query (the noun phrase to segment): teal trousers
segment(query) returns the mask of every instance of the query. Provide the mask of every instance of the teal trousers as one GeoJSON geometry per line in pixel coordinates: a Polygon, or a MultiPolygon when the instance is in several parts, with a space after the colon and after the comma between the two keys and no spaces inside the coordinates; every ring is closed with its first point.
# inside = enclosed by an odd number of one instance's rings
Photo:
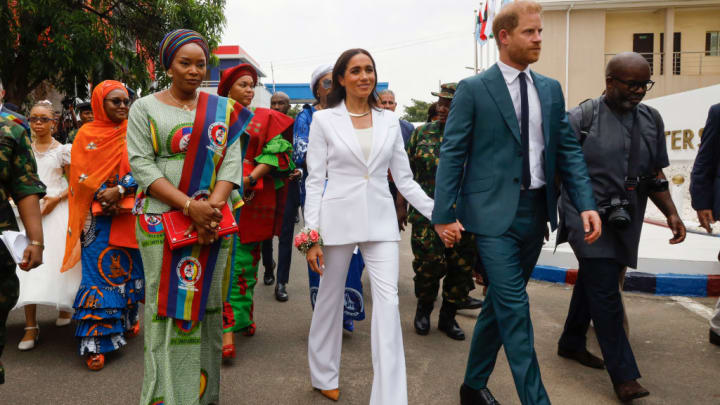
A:
{"type": "Polygon", "coordinates": [[[542,382],[536,355],[526,285],[539,256],[546,228],[547,214],[544,189],[521,191],[517,213],[511,226],[503,235],[493,237],[477,235],[476,240],[479,256],[487,273],[489,285],[484,305],[475,325],[465,376],[465,384],[474,389],[485,389],[495,364],[499,349],[504,346],[521,404],[551,404],[542,382]]]}

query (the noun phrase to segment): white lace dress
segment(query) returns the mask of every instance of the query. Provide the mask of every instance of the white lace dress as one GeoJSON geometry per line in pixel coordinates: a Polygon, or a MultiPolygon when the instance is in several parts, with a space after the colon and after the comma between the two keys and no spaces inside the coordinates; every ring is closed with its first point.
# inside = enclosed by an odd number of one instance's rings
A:
{"type": "MultiPolygon", "coordinates": [[[[16,272],[20,281],[20,291],[16,309],[29,304],[36,304],[53,306],[60,310],[73,312],[73,304],[82,276],[80,263],[64,273],[60,272],[64,254],[69,211],[67,199],[62,199],[51,212],[43,217],[42,222],[45,246],[42,265],[27,272],[17,268],[16,272]]],[[[42,153],[33,148],[40,178],[47,188],[47,196],[55,196],[67,189],[68,184],[63,175],[63,167],[70,164],[70,156],[71,144],[63,145],[55,142],[50,149],[42,153]]],[[[19,228],[24,229],[18,217],[19,228]]]]}

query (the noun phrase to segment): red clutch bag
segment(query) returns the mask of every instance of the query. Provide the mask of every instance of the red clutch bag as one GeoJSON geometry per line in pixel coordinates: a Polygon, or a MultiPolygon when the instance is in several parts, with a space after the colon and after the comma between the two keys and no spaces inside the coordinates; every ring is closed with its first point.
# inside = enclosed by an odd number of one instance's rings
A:
{"type": "MultiPolygon", "coordinates": [[[[194,244],[198,242],[198,233],[195,231],[186,236],[185,232],[192,223],[190,217],[184,215],[181,210],[174,210],[162,214],[162,220],[167,242],[171,250],[194,244]]],[[[221,211],[223,218],[218,227],[218,236],[224,236],[230,234],[237,233],[239,229],[229,205],[225,204],[221,211]]]]}

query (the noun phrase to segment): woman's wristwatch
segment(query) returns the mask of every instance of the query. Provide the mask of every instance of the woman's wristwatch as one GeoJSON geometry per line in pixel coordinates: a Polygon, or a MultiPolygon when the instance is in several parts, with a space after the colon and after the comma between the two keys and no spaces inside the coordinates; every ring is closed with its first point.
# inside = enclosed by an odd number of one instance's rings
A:
{"type": "Polygon", "coordinates": [[[43,242],[34,240],[32,240],[28,243],[33,246],[38,246],[42,249],[44,249],[44,245],[43,242]]]}
{"type": "Polygon", "coordinates": [[[120,194],[120,197],[123,198],[126,191],[124,187],[122,185],[118,184],[117,187],[120,194]]]}
{"type": "Polygon", "coordinates": [[[257,183],[257,179],[253,178],[254,177],[250,174],[248,174],[248,180],[250,187],[255,187],[255,186],[257,183]]]}

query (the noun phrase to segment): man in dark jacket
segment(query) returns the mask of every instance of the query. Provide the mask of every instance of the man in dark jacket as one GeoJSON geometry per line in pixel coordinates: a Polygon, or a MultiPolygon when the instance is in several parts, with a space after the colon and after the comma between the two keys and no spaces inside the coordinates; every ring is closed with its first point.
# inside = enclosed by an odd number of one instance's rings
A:
{"type": "MultiPolygon", "coordinates": [[[[701,139],[699,150],[692,170],[690,190],[692,202],[692,206],[697,212],[698,219],[701,226],[711,233],[711,224],[720,218],[720,103],[713,105],[710,109],[701,139]]],[[[719,299],[713,316],[710,321],[709,341],[716,345],[720,345],[720,299],[719,299]]],[[[720,260],[720,253],[717,259],[720,260]]]]}

